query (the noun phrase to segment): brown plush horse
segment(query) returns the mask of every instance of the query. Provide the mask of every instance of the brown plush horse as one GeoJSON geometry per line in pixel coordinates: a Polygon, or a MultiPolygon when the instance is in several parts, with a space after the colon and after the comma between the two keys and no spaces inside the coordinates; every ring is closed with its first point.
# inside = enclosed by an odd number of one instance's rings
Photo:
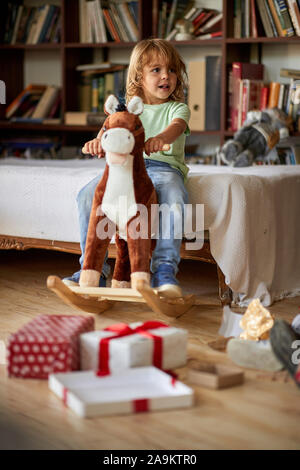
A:
{"type": "Polygon", "coordinates": [[[138,116],[143,112],[143,101],[138,97],[133,97],[126,107],[120,104],[115,96],[110,95],[105,102],[105,111],[108,116],[99,134],[101,140],[102,156],[106,155],[106,165],[103,176],[96,189],[90,219],[85,250],[83,267],[80,278],[80,286],[98,286],[105,254],[112,237],[116,233],[116,241],[117,253],[112,282],[112,287],[129,287],[136,288],[137,280],[143,280],[150,284],[151,219],[151,204],[157,204],[155,189],[147,173],[144,162],[143,153],[145,135],[142,124],[138,116]]]}

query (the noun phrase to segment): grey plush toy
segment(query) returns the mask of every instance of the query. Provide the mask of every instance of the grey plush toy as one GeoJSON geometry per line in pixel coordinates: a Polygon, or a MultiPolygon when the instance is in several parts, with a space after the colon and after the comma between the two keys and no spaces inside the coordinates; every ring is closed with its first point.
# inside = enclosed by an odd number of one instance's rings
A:
{"type": "Polygon", "coordinates": [[[281,110],[277,108],[273,108],[260,111],[251,111],[247,113],[247,117],[241,129],[236,132],[233,139],[227,141],[219,152],[220,159],[227,165],[235,167],[244,167],[251,166],[257,158],[266,156],[273,147],[278,143],[280,139],[287,137],[293,120],[281,110]]]}

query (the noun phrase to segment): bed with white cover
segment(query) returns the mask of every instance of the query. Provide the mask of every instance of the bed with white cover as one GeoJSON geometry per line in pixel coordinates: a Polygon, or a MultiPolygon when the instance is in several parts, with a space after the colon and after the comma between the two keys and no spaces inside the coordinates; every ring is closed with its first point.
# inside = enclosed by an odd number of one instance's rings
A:
{"type": "MultiPolygon", "coordinates": [[[[210,251],[217,264],[224,274],[226,283],[232,290],[236,301],[241,305],[247,305],[252,298],[259,297],[265,306],[270,305],[273,301],[287,296],[300,294],[300,166],[258,166],[240,169],[220,166],[198,165],[191,165],[187,186],[189,194],[189,201],[193,206],[193,227],[188,220],[186,227],[197,231],[197,237],[203,237],[201,226],[201,216],[196,220],[196,204],[204,204],[204,228],[209,231],[210,251]]],[[[27,239],[36,239],[36,246],[43,246],[43,241],[51,242],[66,251],[78,252],[79,232],[76,201],[76,196],[81,188],[104,170],[105,161],[96,159],[46,160],[29,160],[13,158],[0,159],[0,248],[21,248],[17,241],[27,239]]],[[[195,234],[191,230],[187,230],[188,238],[195,234]]]]}

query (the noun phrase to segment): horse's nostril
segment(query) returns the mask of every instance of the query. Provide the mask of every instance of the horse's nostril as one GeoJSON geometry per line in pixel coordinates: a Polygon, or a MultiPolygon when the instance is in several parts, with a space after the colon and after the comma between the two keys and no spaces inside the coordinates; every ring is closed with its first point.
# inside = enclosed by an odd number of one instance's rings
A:
{"type": "Polygon", "coordinates": [[[103,137],[106,139],[107,138],[107,134],[103,137]]]}

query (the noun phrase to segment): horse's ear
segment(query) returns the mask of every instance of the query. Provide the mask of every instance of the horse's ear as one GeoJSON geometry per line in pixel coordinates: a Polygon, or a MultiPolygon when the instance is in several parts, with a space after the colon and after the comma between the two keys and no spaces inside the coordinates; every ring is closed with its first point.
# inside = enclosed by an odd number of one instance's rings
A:
{"type": "Polygon", "coordinates": [[[109,115],[110,114],[112,114],[116,112],[116,109],[119,104],[119,102],[117,98],[113,95],[109,95],[104,105],[104,112],[109,115]]]}
{"type": "Polygon", "coordinates": [[[143,102],[141,98],[137,96],[134,96],[129,102],[127,106],[128,111],[136,115],[140,115],[143,112],[144,108],[143,102]]]}

